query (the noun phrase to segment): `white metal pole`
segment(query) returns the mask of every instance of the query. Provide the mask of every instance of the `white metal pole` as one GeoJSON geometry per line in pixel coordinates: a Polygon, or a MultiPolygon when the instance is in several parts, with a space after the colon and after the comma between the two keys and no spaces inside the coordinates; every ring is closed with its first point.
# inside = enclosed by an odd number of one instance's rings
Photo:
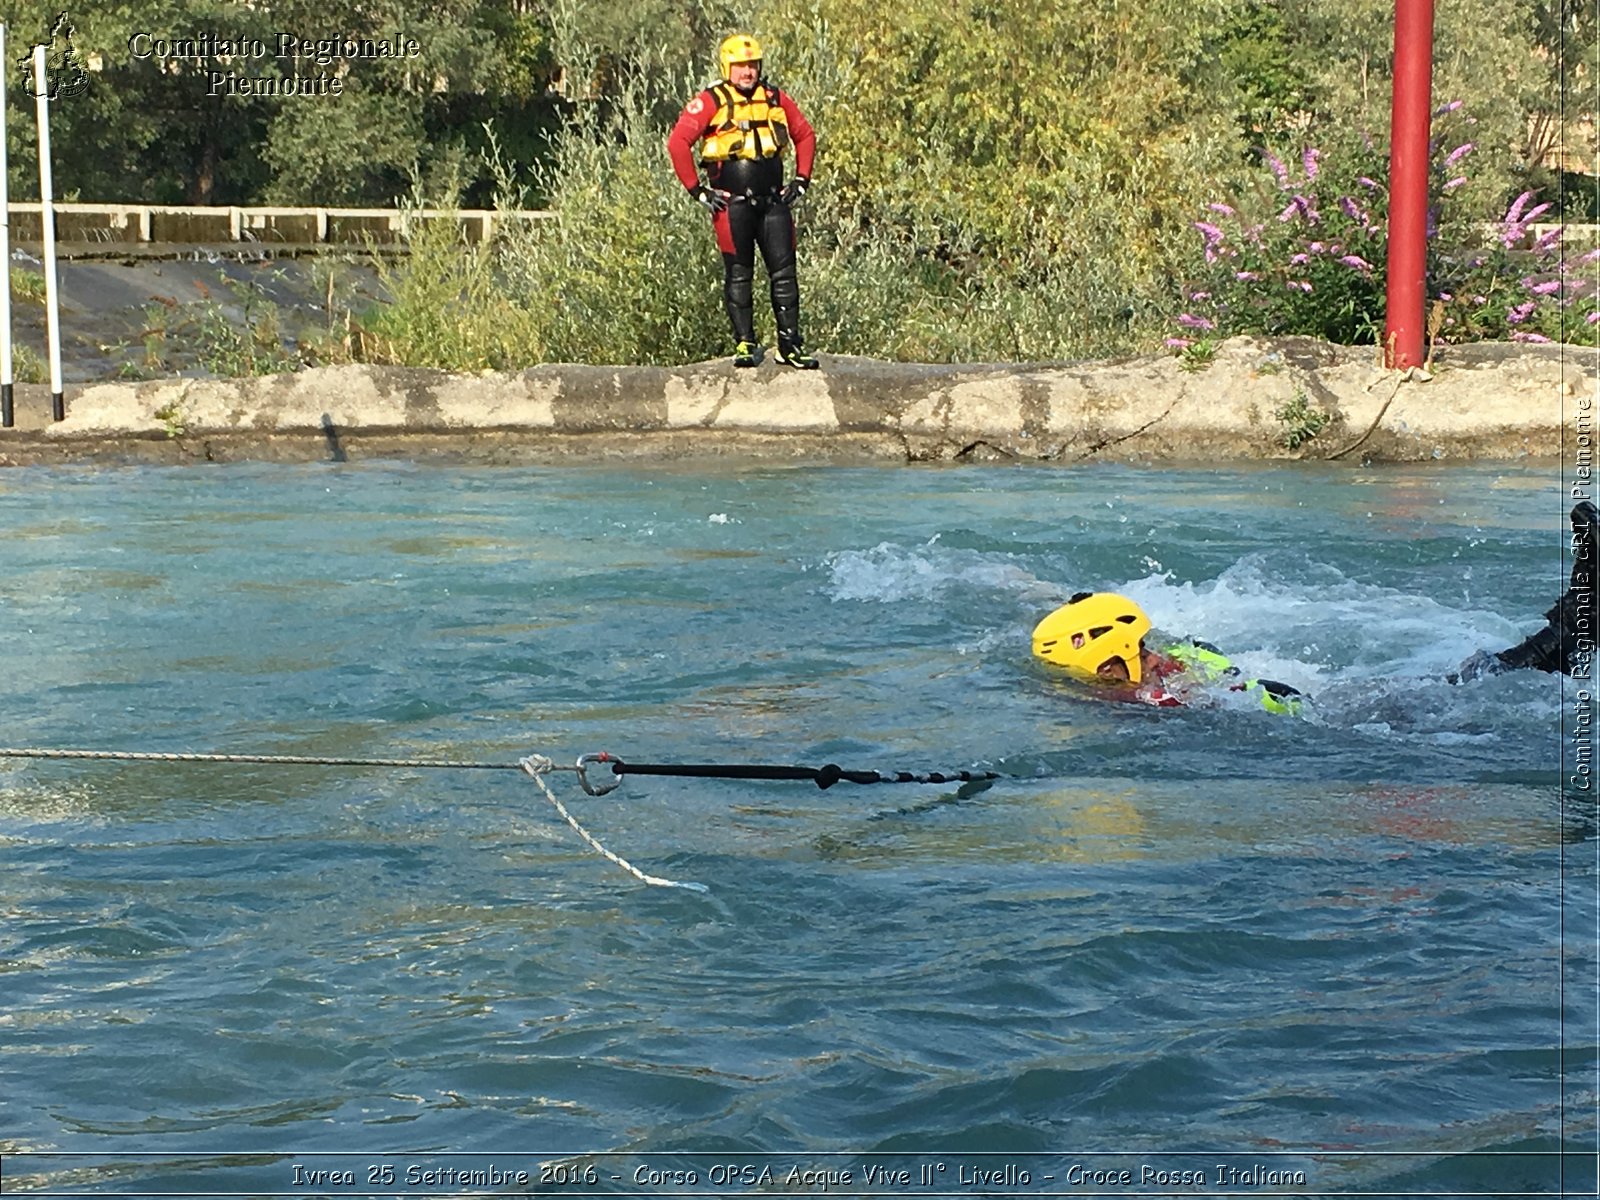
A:
{"type": "Polygon", "coordinates": [[[7,60],[5,26],[0,23],[0,426],[11,428],[15,423],[14,405],[12,339],[8,173],[7,151],[5,65],[7,60]]]}
{"type": "Polygon", "coordinates": [[[38,44],[34,50],[34,69],[39,141],[41,216],[47,308],[47,331],[53,419],[60,422],[65,416],[61,366],[59,307],[48,117],[48,89],[46,67],[46,47],[38,44]]]}

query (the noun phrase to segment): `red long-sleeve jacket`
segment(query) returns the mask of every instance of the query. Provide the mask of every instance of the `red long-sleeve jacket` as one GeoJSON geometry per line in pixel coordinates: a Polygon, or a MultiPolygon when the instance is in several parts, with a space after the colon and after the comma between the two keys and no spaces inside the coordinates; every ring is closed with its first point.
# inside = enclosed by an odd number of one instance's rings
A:
{"type": "MultiPolygon", "coordinates": [[[[676,174],[686,189],[693,189],[701,182],[694,154],[695,146],[709,132],[718,107],[717,101],[710,89],[705,89],[689,102],[681,114],[668,137],[667,147],[676,174]]],[[[795,152],[795,169],[798,176],[810,177],[815,153],[815,136],[813,128],[799,107],[788,94],[773,88],[778,94],[795,152]]]]}

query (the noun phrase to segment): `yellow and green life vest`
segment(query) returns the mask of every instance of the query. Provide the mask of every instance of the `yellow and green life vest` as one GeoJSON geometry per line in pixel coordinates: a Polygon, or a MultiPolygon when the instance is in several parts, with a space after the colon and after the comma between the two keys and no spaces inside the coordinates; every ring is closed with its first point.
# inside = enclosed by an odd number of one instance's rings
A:
{"type": "Polygon", "coordinates": [[[1214,646],[1197,638],[1165,648],[1164,652],[1203,682],[1214,683],[1224,680],[1239,680],[1229,687],[1259,696],[1264,709],[1277,714],[1299,716],[1301,711],[1302,695],[1296,688],[1271,680],[1241,680],[1241,670],[1214,646]]]}
{"type": "Polygon", "coordinates": [[[780,104],[778,91],[763,82],[757,84],[748,97],[744,95],[725,81],[709,89],[718,104],[701,149],[701,159],[706,162],[721,162],[733,159],[759,159],[772,157],[780,153],[790,140],[786,114],[780,104]]]}

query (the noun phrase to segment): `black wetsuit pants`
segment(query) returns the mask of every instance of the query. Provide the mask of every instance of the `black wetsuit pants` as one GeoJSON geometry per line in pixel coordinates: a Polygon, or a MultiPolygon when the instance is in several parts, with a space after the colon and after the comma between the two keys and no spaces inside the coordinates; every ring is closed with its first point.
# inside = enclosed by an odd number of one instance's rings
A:
{"type": "Polygon", "coordinates": [[[735,342],[754,342],[753,309],[754,254],[758,246],[769,278],[771,298],[779,344],[784,349],[799,349],[800,343],[799,289],[796,268],[795,229],[790,208],[775,195],[753,198],[738,196],[729,204],[726,215],[733,252],[723,252],[725,272],[724,291],[725,304],[735,342]]]}

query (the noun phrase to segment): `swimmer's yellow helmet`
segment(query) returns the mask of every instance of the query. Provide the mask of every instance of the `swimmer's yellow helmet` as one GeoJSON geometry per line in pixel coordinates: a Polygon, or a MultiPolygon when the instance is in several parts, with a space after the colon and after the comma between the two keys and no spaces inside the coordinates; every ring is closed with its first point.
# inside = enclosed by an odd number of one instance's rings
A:
{"type": "Polygon", "coordinates": [[[722,79],[730,81],[730,70],[735,63],[760,62],[764,57],[761,45],[750,34],[738,33],[725,38],[719,46],[718,56],[722,79]]]}
{"type": "Polygon", "coordinates": [[[1110,593],[1079,593],[1067,604],[1048,615],[1036,625],[1032,635],[1033,654],[1044,661],[1063,667],[1076,676],[1090,680],[1097,679],[1100,667],[1114,659],[1120,659],[1126,668],[1129,680],[1136,684],[1141,682],[1140,641],[1153,628],[1150,619],[1138,605],[1125,597],[1110,593]]]}

